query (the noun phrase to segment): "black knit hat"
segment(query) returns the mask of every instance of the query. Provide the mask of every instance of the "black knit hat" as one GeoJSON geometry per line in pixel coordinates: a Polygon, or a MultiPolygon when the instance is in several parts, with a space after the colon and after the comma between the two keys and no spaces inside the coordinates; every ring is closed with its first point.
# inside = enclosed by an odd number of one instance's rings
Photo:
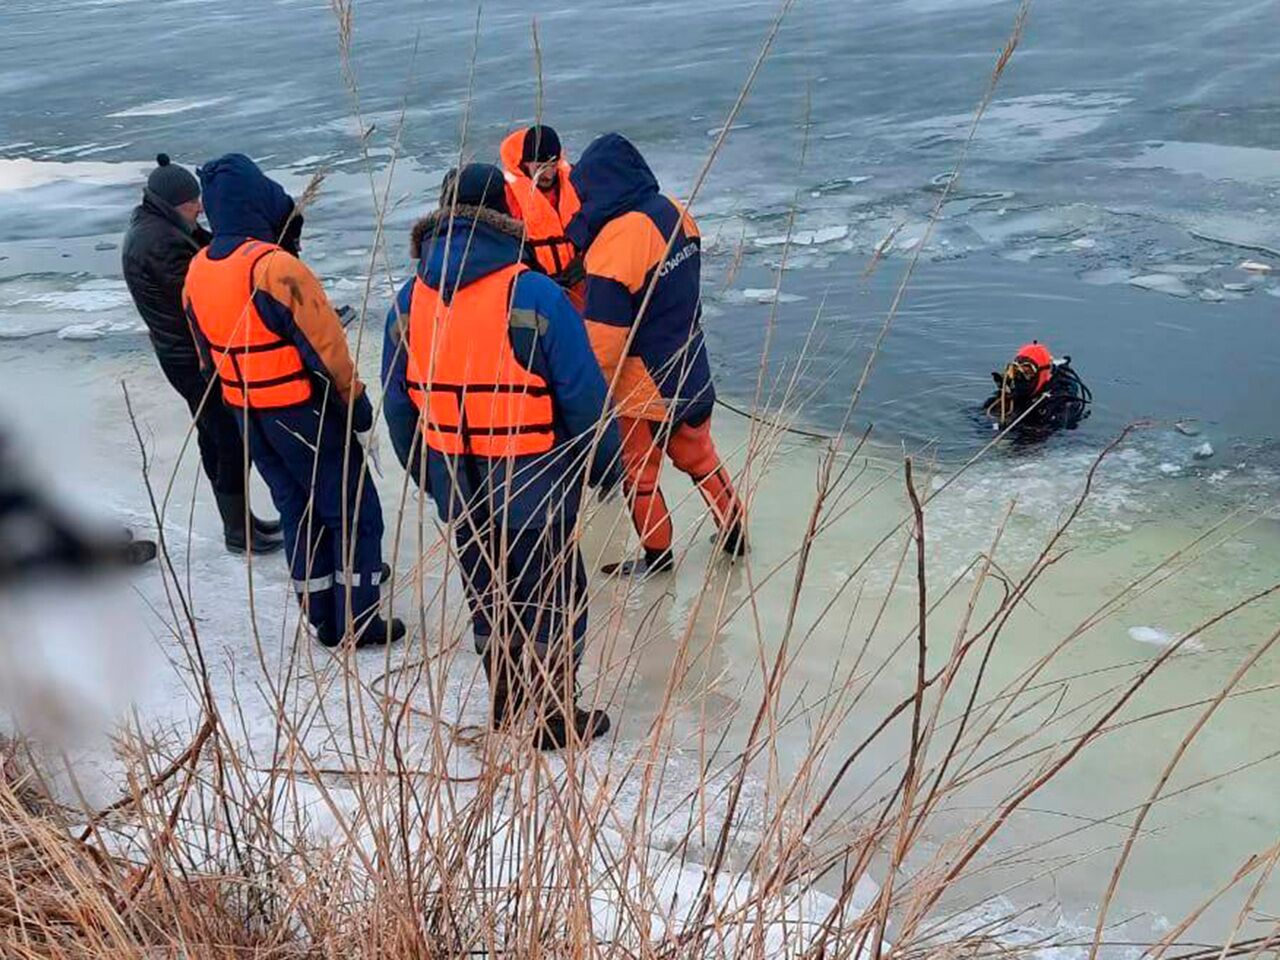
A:
{"type": "Polygon", "coordinates": [[[161,152],[156,158],[157,166],[150,174],[147,181],[147,190],[175,208],[200,198],[200,184],[192,173],[181,166],[172,163],[168,155],[161,152]]]}
{"type": "MultiPolygon", "coordinates": [[[[460,205],[488,208],[503,214],[510,214],[506,199],[503,172],[493,164],[471,163],[462,167],[456,175],[456,202],[460,205]]],[[[449,202],[450,198],[445,197],[445,204],[449,202]]]]}
{"type": "Polygon", "coordinates": [[[531,162],[542,163],[559,160],[562,149],[560,139],[554,128],[544,125],[534,125],[527,129],[522,148],[522,162],[527,163],[531,162]]]}

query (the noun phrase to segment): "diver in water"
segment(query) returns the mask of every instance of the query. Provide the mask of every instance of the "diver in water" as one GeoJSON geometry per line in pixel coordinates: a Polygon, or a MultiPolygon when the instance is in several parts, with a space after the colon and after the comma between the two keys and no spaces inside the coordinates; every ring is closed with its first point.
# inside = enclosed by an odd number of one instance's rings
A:
{"type": "Polygon", "coordinates": [[[1023,439],[1041,439],[1061,429],[1073,430],[1090,415],[1091,392],[1071,366],[1071,357],[1055,359],[1049,349],[1036,340],[1020,349],[1003,371],[991,373],[997,390],[983,405],[984,412],[994,420],[998,429],[1013,428],[1023,439]]]}

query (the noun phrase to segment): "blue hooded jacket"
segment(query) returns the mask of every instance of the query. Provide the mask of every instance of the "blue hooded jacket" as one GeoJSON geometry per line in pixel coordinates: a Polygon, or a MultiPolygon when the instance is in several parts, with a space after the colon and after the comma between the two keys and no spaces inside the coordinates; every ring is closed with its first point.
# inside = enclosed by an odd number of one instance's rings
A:
{"type": "MultiPolygon", "coordinates": [[[[470,456],[449,457],[427,450],[425,483],[444,521],[458,519],[465,505],[491,512],[509,529],[518,530],[545,525],[549,506],[563,509],[572,522],[584,480],[606,492],[621,482],[620,433],[611,419],[599,440],[592,463],[586,463],[601,417],[608,416],[607,389],[588,340],[583,322],[562,288],[545,275],[531,270],[520,275],[513,288],[512,309],[536,313],[537,329],[510,326],[508,333],[517,361],[547,382],[552,396],[556,444],[547,454],[498,459],[470,456]]],[[[417,278],[449,301],[456,292],[498,270],[521,261],[523,228],[518,221],[492,210],[458,206],[450,229],[448,211],[438,211],[414,227],[413,252],[418,258],[417,278]]],[[[399,348],[398,321],[407,325],[412,308],[415,280],[405,283],[388,315],[383,360],[386,417],[397,453],[405,464],[417,425],[419,411],[408,400],[404,350],[399,348]]]]}
{"type": "Polygon", "coordinates": [[[383,390],[383,414],[395,454],[403,467],[415,475],[420,486],[425,490],[429,485],[425,470],[418,470],[421,459],[421,445],[415,452],[414,445],[419,418],[419,411],[408,393],[407,370],[407,333],[413,283],[409,281],[400,290],[386,317],[381,362],[381,379],[383,390]]]}
{"type": "Polygon", "coordinates": [[[637,148],[620,134],[610,133],[593,140],[575,164],[570,178],[582,205],[566,231],[583,254],[586,273],[585,318],[599,362],[608,377],[618,376],[615,399],[621,416],[697,424],[711,416],[715,394],[701,323],[701,240],[696,224],[682,206],[661,192],[656,178],[637,148]]]}
{"type": "MultiPolygon", "coordinates": [[[[313,390],[313,404],[323,397],[325,384],[333,384],[342,400],[354,388],[353,427],[358,433],[372,427],[372,406],[360,383],[343,337],[330,335],[341,326],[317,278],[291,254],[281,254],[266,266],[252,300],[263,323],[275,334],[295,346],[320,389],[313,390]]],[[[294,215],[295,203],[282,186],[266,176],[253,160],[241,154],[228,154],[204,164],[198,171],[205,210],[214,234],[207,253],[211,261],[223,260],[248,240],[278,243],[287,226],[292,230],[300,225],[300,216],[294,215]]],[[[207,360],[208,348],[193,325],[197,346],[207,360]]],[[[344,404],[328,404],[326,408],[345,418],[344,404]]]]}
{"type": "Polygon", "coordinates": [[[282,186],[266,176],[252,159],[242,154],[227,154],[200,167],[197,172],[201,183],[204,208],[215,237],[210,247],[210,256],[215,259],[224,258],[248,238],[276,244],[294,208],[294,202],[282,186]]]}
{"type": "Polygon", "coordinates": [[[661,196],[657,179],[639,151],[620,133],[608,133],[591,142],[573,168],[570,180],[580,200],[581,208],[566,228],[566,234],[580,251],[586,251],[604,226],[610,221],[627,212],[642,209],[661,196]]]}

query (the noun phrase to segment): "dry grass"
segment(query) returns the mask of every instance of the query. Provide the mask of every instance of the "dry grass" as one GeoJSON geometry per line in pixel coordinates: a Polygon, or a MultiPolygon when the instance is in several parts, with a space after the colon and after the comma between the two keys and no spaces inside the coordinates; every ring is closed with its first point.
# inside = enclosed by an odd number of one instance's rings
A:
{"type": "MultiPolygon", "coordinates": [[[[841,522],[896,479],[860,456],[865,434],[846,437],[858,399],[905,294],[920,244],[856,385],[839,435],[798,455],[784,431],[801,406],[802,355],[787,378],[768,382],[762,357],[754,420],[736,479],[750,504],[782,461],[809,457],[813,477],[793,539],[769,563],[747,560],[735,590],[716,562],[696,571],[681,557],[682,609],[655,631],[656,606],[633,584],[594,583],[589,648],[603,667],[589,693],[617,711],[657,656],[663,671],[646,686],[651,722],[637,735],[551,756],[532,749],[533,715],[505,737],[467,726],[485,711],[456,587],[454,542],[403,482],[389,541],[413,546],[413,567],[397,571],[389,603],[412,622],[412,642],[376,661],[319,651],[292,619],[246,638],[259,665],[255,698],[267,703],[274,730],[269,746],[251,735],[245,695],[216,690],[189,583],[162,539],[167,620],[201,713],[187,743],[162,745],[135,728],[121,734],[122,797],[100,810],[53,806],[16,748],[0,753],[0,956],[7,958],[583,957],[636,958],[785,957],[1003,958],[1061,944],[1026,937],[1019,913],[1001,913],[986,877],[1018,861],[1033,876],[1059,864],[1035,862],[1042,842],[1012,851],[998,844],[1014,818],[1101,741],[1154,715],[1126,713],[1142,690],[1199,634],[1280,590],[1280,584],[1227,607],[1094,698],[1072,702],[1070,658],[1080,639],[1115,610],[1192,563],[1204,543],[1176,551],[1106,597],[1013,678],[993,679],[992,663],[1030,599],[1061,560],[1115,442],[1102,451],[1067,514],[1028,563],[1001,562],[1005,524],[954,580],[933,583],[928,558],[930,508],[982,454],[930,487],[931,465],[909,457],[901,464],[901,515],[856,558],[833,596],[813,585],[815,552],[841,533],[841,522]],[[750,624],[755,678],[728,707],[716,707],[719,677],[707,674],[707,640],[731,622],[750,624]],[[825,689],[802,680],[801,663],[818,635],[844,637],[825,689]],[[900,655],[910,661],[907,686],[877,713],[891,667],[900,655]],[[692,782],[669,775],[679,758],[697,763],[692,782]],[[866,589],[872,565],[891,576],[887,590],[866,589]],[[910,595],[905,634],[889,607],[910,595]]],[[[1280,846],[1254,856],[1210,894],[1214,900],[1244,890],[1240,924],[1214,949],[1178,945],[1193,916],[1148,953],[1204,959],[1274,954],[1280,925],[1258,906],[1280,856],[1280,846]]],[[[1258,647],[1215,697],[1159,711],[1201,710],[1143,806],[1117,812],[1137,838],[1185,750],[1222,702],[1260,690],[1239,687],[1265,647],[1258,647]]],[[[688,199],[695,199],[790,5],[785,3],[688,199]]],[[[360,118],[358,87],[347,55],[354,28],[353,4],[334,0],[346,77],[360,118]]],[[[394,273],[380,237],[391,185],[378,192],[369,162],[378,229],[369,275],[394,273]]],[[[1025,19],[1025,5],[980,102],[973,130],[1014,53],[1025,19]]],[[[616,512],[584,503],[584,521],[623,537],[616,512]]],[[[152,501],[161,530],[174,477],[152,501]]],[[[1090,950],[1111,948],[1104,909],[1090,950]]],[[[1121,878],[1129,843],[1116,866],[1108,900],[1121,878]]]]}

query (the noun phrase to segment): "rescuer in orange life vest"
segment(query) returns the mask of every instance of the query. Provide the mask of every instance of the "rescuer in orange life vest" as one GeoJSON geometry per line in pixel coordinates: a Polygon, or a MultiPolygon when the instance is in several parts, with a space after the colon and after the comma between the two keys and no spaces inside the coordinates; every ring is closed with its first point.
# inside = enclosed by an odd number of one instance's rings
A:
{"type": "Polygon", "coordinates": [[[628,490],[634,523],[645,551],[641,559],[608,566],[604,571],[640,575],[672,569],[673,524],[658,482],[664,454],[696,483],[717,524],[721,549],[735,557],[747,548],[745,511],[712,440],[710,424],[715,395],[700,319],[700,234],[692,218],[678,203],[662,194],[653,173],[634,145],[614,132],[596,139],[584,152],[570,175],[582,207],[567,229],[577,248],[585,251],[587,329],[607,383],[617,378],[613,399],[618,409],[628,490]]]}
{"type": "Polygon", "coordinates": [[[389,397],[407,394],[419,411],[416,439],[400,415],[389,420],[399,453],[419,443],[425,452],[405,465],[425,481],[442,519],[453,526],[475,639],[490,684],[492,728],[501,730],[528,705],[534,712],[536,745],[552,750],[603,735],[611,724],[605,712],[578,707],[575,679],[587,628],[587,581],[577,543],[577,519],[584,483],[606,492],[620,485],[619,436],[607,402],[607,390],[580,317],[561,288],[528,265],[523,226],[509,215],[499,168],[473,163],[447,179],[441,209],[417,223],[411,236],[417,274],[400,292],[389,327],[390,362],[384,359],[389,397]],[[394,354],[403,349],[407,318],[407,362],[401,369],[394,354]]]}
{"type": "Polygon", "coordinates": [[[296,256],[302,219],[289,195],[244,155],[230,154],[208,163],[198,171],[213,239],[192,261],[184,289],[185,308],[200,355],[220,380],[222,396],[245,435],[251,460],[267,484],[282,521],[295,590],[321,643],[336,646],[352,628],[358,647],[401,639],[406,629],[398,619],[389,624],[378,613],[383,523],[379,501],[371,477],[360,483],[364,462],[362,447],[347,428],[349,403],[356,435],[372,429],[372,408],[348,351],[344,331],[317,278],[296,256]]]}
{"type": "Polygon", "coordinates": [[[536,125],[513,132],[505,138],[500,147],[500,156],[506,187],[506,202],[511,215],[525,224],[525,241],[535,256],[540,269],[568,291],[576,308],[582,309],[585,294],[583,269],[581,255],[566,235],[566,227],[580,207],[578,196],[570,178],[572,167],[564,157],[558,133],[551,126],[536,125]]]}

